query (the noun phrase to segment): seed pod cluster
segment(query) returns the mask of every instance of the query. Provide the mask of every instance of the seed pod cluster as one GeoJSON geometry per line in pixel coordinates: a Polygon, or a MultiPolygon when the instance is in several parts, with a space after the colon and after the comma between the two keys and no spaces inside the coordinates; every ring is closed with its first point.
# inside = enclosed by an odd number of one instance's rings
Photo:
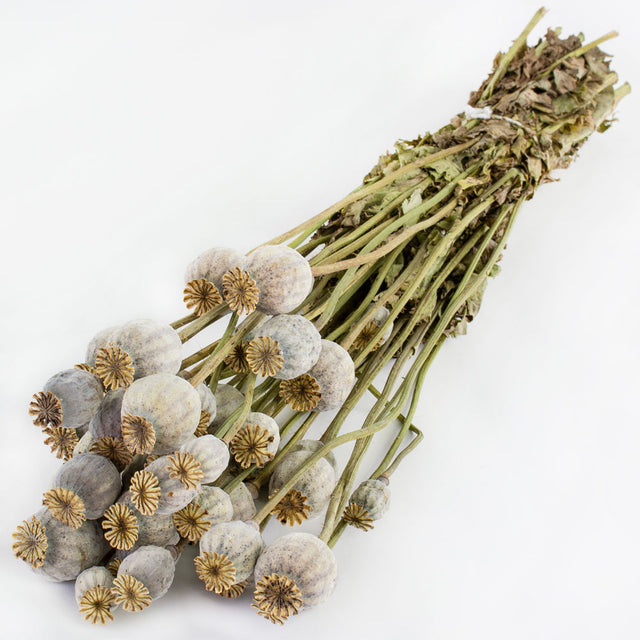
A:
{"type": "Polygon", "coordinates": [[[277,624],[327,599],[335,587],[337,568],[332,549],[349,525],[367,531],[389,509],[388,479],[423,437],[412,422],[422,383],[431,361],[446,338],[462,334],[478,310],[489,277],[496,276],[514,216],[554,168],[567,166],[589,134],[609,126],[614,107],[627,90],[613,87],[616,77],[596,43],[582,46],[579,36],[562,39],[550,29],[542,42],[528,47],[525,32],[508,53],[497,57],[494,71],[470,101],[488,117],[458,116],[438,132],[398,143],[394,152],[383,155],[359,188],[328,210],[248,254],[218,246],[200,255],[187,267],[183,297],[189,314],[170,325],[150,320],[134,320],[99,332],[89,343],[84,362],[51,376],[31,400],[28,411],[61,464],[43,498],[43,507],[16,527],[12,552],[40,574],[54,581],[76,580],[76,599],[81,614],[90,622],[105,624],[121,611],[139,613],[161,598],[172,585],[176,564],[186,544],[199,545],[192,573],[214,597],[238,598],[252,582],[252,607],[265,619],[277,624]],[[365,481],[352,490],[371,440],[385,428],[395,429],[386,453],[365,481]],[[376,400],[357,429],[344,433],[345,418],[369,391],[376,400]],[[219,319],[226,324],[211,343],[187,353],[183,346],[219,319]],[[281,526],[296,527],[323,514],[319,535],[297,531],[283,535],[281,526]],[[331,450],[351,444],[345,467],[339,466],[331,450]],[[323,432],[311,433],[316,417],[334,411],[323,432]],[[373,385],[387,366],[388,378],[380,391],[373,385]],[[264,526],[271,517],[275,540],[264,526]]]}

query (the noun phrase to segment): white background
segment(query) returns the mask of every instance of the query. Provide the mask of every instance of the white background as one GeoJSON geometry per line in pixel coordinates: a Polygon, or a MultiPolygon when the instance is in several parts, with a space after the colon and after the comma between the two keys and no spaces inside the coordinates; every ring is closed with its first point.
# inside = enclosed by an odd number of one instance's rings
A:
{"type": "MultiPolygon", "coordinates": [[[[2,310],[1,411],[0,624],[5,638],[290,638],[567,639],[636,639],[640,634],[640,523],[638,493],[640,479],[638,238],[639,230],[637,97],[632,93],[618,108],[619,121],[605,135],[593,135],[574,165],[525,204],[510,239],[500,277],[490,283],[480,315],[465,336],[445,345],[430,372],[415,422],[426,432],[425,442],[392,478],[392,510],[368,535],[349,529],[336,548],[341,577],[331,600],[277,628],[256,616],[246,598],[232,602],[216,600],[202,589],[185,559],[170,593],[141,615],[121,613],[110,627],[90,628],[77,613],[71,586],[45,583],[10,553],[11,531],[35,510],[58,465],[25,411],[31,396],[51,374],[83,360],[86,343],[101,328],[133,318],[150,317],[168,322],[182,315],[182,276],[187,262],[210,245],[230,245],[246,250],[306,219],[351,191],[394,140],[438,128],[461,110],[490,69],[495,52],[506,49],[537,9],[536,2],[429,2],[425,1],[299,2],[130,1],[122,2],[1,0],[0,5],[0,178],[2,310]]],[[[628,0],[601,2],[556,0],[534,36],[561,24],[565,34],[583,31],[589,40],[616,28],[621,36],[605,45],[620,76],[638,88],[638,12],[628,0]]],[[[362,472],[369,473],[377,462],[369,458],[362,472]]]]}

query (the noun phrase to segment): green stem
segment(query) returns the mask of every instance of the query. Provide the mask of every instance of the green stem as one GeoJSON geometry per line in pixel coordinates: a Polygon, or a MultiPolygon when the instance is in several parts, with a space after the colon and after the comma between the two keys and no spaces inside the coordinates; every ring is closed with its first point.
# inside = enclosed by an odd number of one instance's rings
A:
{"type": "Polygon", "coordinates": [[[184,343],[195,336],[201,331],[229,312],[229,309],[226,303],[221,303],[200,316],[179,333],[180,339],[184,343]]]}
{"type": "Polygon", "coordinates": [[[263,244],[279,244],[296,237],[295,243],[299,238],[303,238],[297,246],[335,214],[350,204],[375,192],[382,187],[392,183],[406,174],[421,168],[426,167],[445,158],[463,151],[477,142],[473,140],[447,148],[406,164],[383,178],[377,179],[359,187],[344,198],[315,216],[286,232],[263,244]]]}
{"type": "Polygon", "coordinates": [[[264,314],[257,312],[252,312],[241,324],[234,333],[230,328],[238,320],[230,320],[225,336],[220,340],[219,345],[216,349],[202,365],[193,374],[189,381],[195,387],[206,379],[216,368],[232,350],[235,345],[261,320],[264,314]]]}
{"type": "Polygon", "coordinates": [[[543,7],[538,10],[522,32],[514,42],[506,54],[502,55],[496,68],[481,95],[480,100],[485,100],[491,96],[496,85],[506,72],[511,62],[526,44],[527,38],[533,29],[546,13],[546,9],[543,7]]]}

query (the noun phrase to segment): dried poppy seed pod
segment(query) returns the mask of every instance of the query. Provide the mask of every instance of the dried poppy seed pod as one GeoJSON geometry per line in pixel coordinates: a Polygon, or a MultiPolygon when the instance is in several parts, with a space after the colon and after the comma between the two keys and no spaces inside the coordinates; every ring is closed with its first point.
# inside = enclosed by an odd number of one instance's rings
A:
{"type": "Polygon", "coordinates": [[[199,504],[206,512],[206,518],[212,526],[222,523],[232,521],[234,513],[233,505],[230,497],[224,490],[218,487],[208,486],[206,485],[201,487],[200,491],[193,501],[199,504]]]}
{"type": "Polygon", "coordinates": [[[196,558],[194,562],[198,576],[203,581],[207,590],[219,593],[230,588],[234,584],[242,582],[250,577],[253,572],[256,561],[263,549],[264,545],[258,526],[252,522],[234,521],[213,526],[201,537],[199,545],[200,554],[196,558]]]}
{"type": "Polygon", "coordinates": [[[203,435],[216,417],[217,409],[216,399],[212,391],[205,383],[201,383],[196,387],[201,403],[201,419],[199,424],[199,428],[202,427],[204,431],[198,435],[203,435]],[[206,418],[206,425],[203,421],[203,417],[206,418]],[[203,416],[206,412],[207,416],[203,416]]]}
{"type": "Polygon", "coordinates": [[[249,521],[257,512],[253,496],[251,492],[243,481],[228,494],[232,503],[233,511],[233,520],[249,521]]]}
{"type": "Polygon", "coordinates": [[[145,515],[162,515],[173,514],[188,505],[197,494],[200,489],[199,481],[202,476],[199,464],[188,454],[177,453],[159,457],[144,468],[133,475],[129,491],[136,508],[145,515]]]}
{"type": "Polygon", "coordinates": [[[266,547],[256,563],[254,576],[256,585],[253,607],[263,616],[273,622],[282,624],[291,615],[296,615],[301,608],[313,607],[327,600],[333,591],[337,578],[337,564],[332,551],[323,541],[310,533],[292,533],[279,538],[266,547]]]}
{"type": "Polygon", "coordinates": [[[87,453],[92,445],[95,441],[90,431],[87,431],[78,441],[73,450],[73,457],[77,456],[83,453],[87,453]]]}
{"type": "Polygon", "coordinates": [[[166,594],[172,584],[175,572],[175,564],[172,554],[166,549],[151,545],[141,547],[124,558],[119,566],[117,576],[114,580],[112,590],[117,604],[121,604],[124,610],[135,612],[146,608],[152,601],[160,598],[166,594]]]}
{"type": "Polygon", "coordinates": [[[173,515],[173,519],[176,527],[182,537],[187,539],[191,542],[198,542],[203,534],[214,525],[232,521],[233,509],[229,496],[221,488],[204,485],[191,503],[173,515]]]}
{"type": "Polygon", "coordinates": [[[373,526],[373,521],[380,519],[385,514],[388,509],[390,501],[390,491],[388,486],[388,482],[385,477],[384,479],[369,479],[362,482],[350,497],[349,502],[343,514],[343,520],[350,525],[366,531],[370,530],[373,526]]]}
{"type": "Polygon", "coordinates": [[[222,276],[229,270],[234,267],[239,265],[243,259],[242,254],[235,249],[219,247],[214,247],[197,256],[187,267],[185,274],[185,283],[203,278],[214,284],[219,291],[222,291],[222,276]]]}
{"type": "MultiPolygon", "coordinates": [[[[390,315],[390,311],[385,307],[379,307],[376,312],[372,320],[367,323],[353,342],[353,347],[357,350],[361,350],[369,346],[374,337],[390,315]]],[[[382,336],[378,339],[373,347],[374,352],[384,344],[390,336],[393,330],[393,323],[391,323],[382,336]]],[[[373,306],[370,304],[369,309],[373,306]]]]}
{"type": "Polygon", "coordinates": [[[102,566],[93,566],[83,571],[77,578],[75,584],[75,596],[80,612],[86,620],[95,624],[99,622],[103,624],[113,619],[112,609],[116,607],[111,589],[114,577],[109,570],[102,566]]]}
{"type": "Polygon", "coordinates": [[[113,582],[113,576],[105,566],[92,566],[79,574],[75,582],[75,595],[76,601],[79,605],[81,599],[88,590],[94,587],[99,586],[110,588],[113,582]]]}
{"type": "MultiPolygon", "coordinates": [[[[305,439],[298,442],[291,448],[291,452],[298,451],[306,451],[314,453],[324,446],[326,444],[319,440],[305,439]]],[[[333,451],[329,451],[322,457],[329,462],[338,477],[338,464],[333,451]]]]}
{"type": "Polygon", "coordinates": [[[85,362],[91,366],[94,366],[97,352],[111,341],[111,337],[119,327],[117,326],[112,326],[98,332],[90,341],[87,347],[85,362]]]}
{"type": "Polygon", "coordinates": [[[87,351],[86,362],[91,365],[95,365],[99,349],[104,348],[111,344],[118,346],[132,359],[135,379],[157,373],[175,374],[179,371],[182,360],[182,343],[177,331],[169,325],[145,319],[132,321],[120,326],[102,332],[93,338],[87,351]]]}
{"type": "Polygon", "coordinates": [[[15,555],[31,565],[36,572],[53,581],[59,582],[75,579],[83,570],[100,562],[109,551],[109,547],[102,534],[101,528],[96,521],[87,521],[75,530],[58,521],[47,508],[42,508],[31,519],[22,523],[14,534],[13,550],[15,555]]]}
{"type": "Polygon", "coordinates": [[[257,307],[258,311],[272,315],[282,314],[291,312],[303,302],[313,287],[313,277],[309,263],[300,253],[285,245],[267,245],[258,248],[245,257],[241,267],[248,272],[256,282],[260,292],[257,307]]]}
{"type": "Polygon", "coordinates": [[[175,544],[179,541],[180,536],[176,528],[171,514],[165,515],[154,514],[153,516],[147,516],[143,514],[137,509],[129,491],[121,495],[117,503],[122,504],[129,508],[135,516],[138,528],[137,539],[135,543],[130,550],[132,551],[142,546],[153,545],[162,547],[175,544]]]}
{"type": "Polygon", "coordinates": [[[215,417],[211,423],[210,430],[215,429],[223,424],[231,414],[243,404],[245,399],[243,394],[233,386],[225,384],[219,384],[215,392],[216,406],[217,409],[215,417]]]}
{"type": "Polygon", "coordinates": [[[260,468],[273,458],[279,447],[280,439],[279,426],[272,417],[260,412],[250,412],[247,417],[242,427],[230,442],[230,449],[235,459],[243,469],[255,464],[260,468]]]}
{"type": "MultiPolygon", "coordinates": [[[[321,458],[306,470],[294,485],[285,498],[275,507],[274,512],[279,521],[292,525],[306,519],[318,516],[327,505],[336,483],[336,474],[330,463],[325,458],[321,458]]],[[[307,450],[300,450],[287,454],[276,466],[270,480],[269,489],[269,494],[274,495],[314,453],[307,450]]]]}
{"type": "Polygon", "coordinates": [[[92,453],[83,453],[67,461],[60,469],[54,478],[52,489],[44,494],[43,504],[47,506],[54,517],[70,527],[77,528],[86,520],[94,520],[101,517],[109,506],[117,499],[122,487],[120,475],[114,464],[103,456],[92,453]]]}
{"type": "Polygon", "coordinates": [[[89,423],[89,430],[96,440],[103,437],[107,437],[122,438],[121,427],[121,407],[125,389],[120,388],[106,393],[98,410],[89,423]]]}
{"type": "Polygon", "coordinates": [[[355,367],[352,359],[346,350],[336,343],[323,339],[321,352],[317,362],[308,374],[316,380],[320,388],[321,397],[314,411],[322,411],[336,409],[342,406],[349,394],[355,381],[355,367]]]}
{"type": "Polygon", "coordinates": [[[30,406],[29,413],[33,416],[34,424],[45,427],[49,424],[54,427],[78,429],[88,424],[99,409],[104,393],[100,381],[92,374],[86,371],[74,368],[59,372],[50,378],[45,384],[42,392],[36,394],[30,406]]]}
{"type": "Polygon", "coordinates": [[[310,370],[316,363],[319,357],[321,349],[321,338],[320,334],[313,324],[301,315],[289,315],[281,314],[273,317],[260,326],[255,336],[269,337],[277,342],[282,353],[283,361],[283,366],[273,377],[283,380],[288,380],[299,376],[310,370]]]}
{"type": "Polygon", "coordinates": [[[122,435],[127,445],[134,453],[151,453],[162,454],[177,450],[192,436],[200,421],[201,407],[199,394],[185,379],[166,373],[158,373],[135,381],[125,392],[121,406],[122,424],[122,435]]]}
{"type": "Polygon", "coordinates": [[[211,434],[207,434],[187,441],[181,448],[182,452],[190,453],[200,465],[203,473],[203,476],[200,482],[206,484],[213,482],[218,479],[229,463],[230,456],[228,447],[222,440],[211,434]]]}

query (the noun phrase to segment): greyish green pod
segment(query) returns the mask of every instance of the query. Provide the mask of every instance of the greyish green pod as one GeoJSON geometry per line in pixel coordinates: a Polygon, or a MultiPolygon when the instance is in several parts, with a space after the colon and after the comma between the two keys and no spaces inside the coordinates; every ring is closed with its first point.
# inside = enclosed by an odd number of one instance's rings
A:
{"type": "Polygon", "coordinates": [[[158,458],[146,466],[144,470],[153,474],[158,480],[160,491],[160,495],[157,507],[153,515],[166,515],[175,513],[189,504],[197,494],[201,487],[200,483],[196,482],[193,488],[187,488],[181,479],[177,477],[171,477],[170,464],[171,455],[166,455],[158,458]]]}
{"type": "Polygon", "coordinates": [[[113,576],[110,571],[103,566],[92,566],[80,573],[76,579],[75,584],[75,594],[76,602],[79,604],[87,591],[96,587],[103,587],[110,589],[113,583],[113,576]]]}
{"type": "Polygon", "coordinates": [[[253,522],[232,521],[215,525],[202,535],[199,544],[200,555],[207,553],[211,554],[224,555],[232,563],[235,570],[235,579],[232,584],[242,582],[251,576],[257,559],[262,551],[264,544],[258,526],[253,522]]]}
{"type": "Polygon", "coordinates": [[[207,485],[203,485],[198,494],[193,501],[206,511],[205,519],[213,526],[225,522],[229,522],[233,520],[234,511],[232,502],[230,497],[222,488],[207,485]]]}
{"type": "Polygon", "coordinates": [[[233,509],[233,520],[237,520],[246,521],[251,519],[257,512],[253,496],[251,492],[244,482],[240,482],[229,494],[233,509]]]}
{"type": "Polygon", "coordinates": [[[217,410],[216,400],[214,395],[210,388],[205,383],[201,383],[196,387],[201,403],[201,411],[209,413],[209,420],[207,426],[211,425],[216,416],[217,410]]]}
{"type": "Polygon", "coordinates": [[[255,568],[254,577],[256,585],[254,596],[254,605],[262,615],[276,622],[283,622],[291,615],[297,614],[300,609],[316,606],[327,600],[333,591],[337,580],[337,565],[333,552],[323,541],[310,533],[292,533],[279,538],[266,547],[258,559],[255,568]],[[287,583],[288,588],[284,594],[285,602],[271,596],[279,594],[279,586],[290,580],[293,584],[287,583]]]}
{"type": "Polygon", "coordinates": [[[200,465],[204,475],[201,480],[201,484],[206,484],[216,481],[226,468],[229,462],[230,457],[229,450],[225,442],[210,433],[196,438],[192,438],[181,447],[181,451],[190,453],[200,465]]]}
{"type": "Polygon", "coordinates": [[[88,424],[99,410],[104,393],[99,379],[94,375],[86,371],[74,368],[59,372],[53,376],[45,383],[43,391],[53,394],[59,401],[62,411],[61,427],[78,429],[88,424]]]}
{"type": "Polygon", "coordinates": [[[320,388],[321,397],[314,411],[324,411],[340,408],[350,393],[355,381],[355,369],[353,361],[348,352],[335,342],[323,339],[321,352],[318,361],[308,373],[315,379],[320,388]]]}
{"type": "Polygon", "coordinates": [[[113,619],[112,609],[116,607],[111,589],[114,579],[110,571],[103,566],[93,566],[83,571],[77,578],[75,584],[75,596],[80,612],[88,622],[104,624],[113,619]]]}
{"type": "Polygon", "coordinates": [[[229,270],[239,265],[243,259],[243,255],[235,249],[219,247],[214,247],[201,254],[188,265],[185,274],[185,283],[195,280],[203,278],[213,283],[221,293],[223,289],[222,284],[222,276],[229,270]]]}
{"type": "Polygon", "coordinates": [[[283,314],[291,312],[303,302],[313,287],[313,277],[309,263],[300,253],[285,245],[266,245],[256,249],[246,256],[241,266],[256,282],[260,292],[257,307],[258,311],[271,315],[283,314]]]}
{"type": "MultiPolygon", "coordinates": [[[[306,451],[314,453],[324,446],[326,444],[319,440],[305,439],[298,442],[291,448],[290,452],[299,451],[306,451]]],[[[333,451],[328,451],[323,457],[328,461],[336,473],[336,477],[338,477],[338,464],[333,451]]]]}
{"type": "MultiPolygon", "coordinates": [[[[180,377],[165,373],[159,373],[136,380],[125,392],[122,402],[121,412],[123,423],[122,432],[126,443],[128,416],[140,417],[149,422],[153,428],[154,443],[148,442],[153,448],[148,453],[163,454],[178,450],[182,445],[191,438],[199,423],[201,410],[200,398],[198,393],[189,382],[180,377]]],[[[137,437],[134,430],[132,438],[137,437]]]]}
{"type": "Polygon", "coordinates": [[[138,527],[137,539],[134,545],[129,551],[133,551],[140,547],[144,546],[153,545],[162,547],[176,544],[179,540],[180,536],[176,528],[171,514],[164,515],[156,514],[149,516],[143,515],[136,507],[132,499],[129,490],[121,495],[117,502],[125,505],[132,511],[136,518],[138,527]]]}
{"type": "Polygon", "coordinates": [[[112,343],[118,346],[130,356],[133,362],[134,370],[134,378],[138,379],[152,374],[161,373],[175,374],[179,371],[182,360],[182,343],[178,333],[169,325],[147,319],[131,321],[118,327],[102,332],[91,341],[87,353],[86,362],[91,365],[95,364],[97,350],[112,343]]]}
{"type": "Polygon", "coordinates": [[[274,456],[278,450],[280,442],[280,429],[275,419],[268,415],[260,412],[249,412],[243,426],[243,428],[250,425],[255,425],[268,432],[269,436],[273,438],[269,443],[266,451],[274,456]]]}
{"type": "MultiPolygon", "coordinates": [[[[322,512],[328,503],[336,483],[336,474],[330,463],[325,458],[321,458],[306,470],[293,486],[292,490],[299,491],[306,499],[309,509],[308,518],[316,517],[322,512]]],[[[296,473],[298,469],[314,452],[307,450],[298,450],[287,454],[276,466],[271,477],[269,487],[269,495],[276,493],[296,473]]]]}
{"type": "Polygon", "coordinates": [[[282,314],[274,316],[259,327],[256,336],[269,337],[278,342],[284,360],[282,368],[273,377],[278,379],[287,380],[300,376],[310,370],[316,363],[319,357],[321,349],[321,336],[311,321],[300,315],[288,315],[282,314]]]}
{"type": "Polygon", "coordinates": [[[362,482],[353,493],[350,498],[349,502],[356,504],[365,510],[368,516],[373,520],[378,520],[386,513],[389,507],[390,499],[390,490],[386,481],[377,479],[369,479],[362,482]]]}
{"type": "Polygon", "coordinates": [[[81,454],[89,452],[90,447],[95,441],[95,440],[90,431],[87,431],[78,441],[73,450],[73,458],[81,454]]]}
{"type": "Polygon", "coordinates": [[[102,530],[97,521],[86,521],[76,529],[70,527],[62,523],[54,517],[48,509],[42,509],[35,514],[35,519],[40,522],[44,529],[46,536],[46,552],[42,565],[34,568],[35,572],[55,582],[74,580],[84,570],[99,563],[109,551],[109,546],[103,536],[102,530]]]}
{"type": "Polygon", "coordinates": [[[121,407],[125,389],[119,388],[105,394],[99,409],[89,424],[89,430],[95,439],[105,437],[122,438],[121,427],[121,407]]]}
{"type": "Polygon", "coordinates": [[[215,392],[216,408],[216,415],[210,425],[210,432],[223,424],[231,414],[243,404],[245,398],[241,392],[233,386],[225,384],[219,384],[215,392]]]}
{"type": "Polygon", "coordinates": [[[105,511],[118,497],[122,488],[120,473],[110,460],[100,455],[87,452],[74,457],[64,463],[55,476],[53,482],[53,488],[45,494],[44,504],[48,506],[53,515],[64,523],[74,527],[78,526],[85,520],[94,520],[101,517],[105,511]]]}
{"type": "MultiPolygon", "coordinates": [[[[385,322],[386,322],[390,315],[390,311],[385,307],[379,307],[374,315],[373,322],[379,326],[377,327],[382,327],[385,322]]],[[[393,324],[392,322],[383,334],[380,346],[386,342],[389,338],[393,330],[393,324]]]]}
{"type": "Polygon", "coordinates": [[[127,611],[139,611],[147,607],[152,601],[160,598],[167,593],[173,581],[175,572],[175,562],[171,552],[158,546],[148,545],[139,548],[125,557],[118,568],[118,573],[113,584],[113,591],[117,602],[127,611]]]}
{"type": "Polygon", "coordinates": [[[93,366],[95,363],[95,359],[98,351],[112,341],[111,337],[119,327],[117,326],[112,326],[98,332],[91,340],[88,345],[85,358],[85,362],[93,366]]]}

